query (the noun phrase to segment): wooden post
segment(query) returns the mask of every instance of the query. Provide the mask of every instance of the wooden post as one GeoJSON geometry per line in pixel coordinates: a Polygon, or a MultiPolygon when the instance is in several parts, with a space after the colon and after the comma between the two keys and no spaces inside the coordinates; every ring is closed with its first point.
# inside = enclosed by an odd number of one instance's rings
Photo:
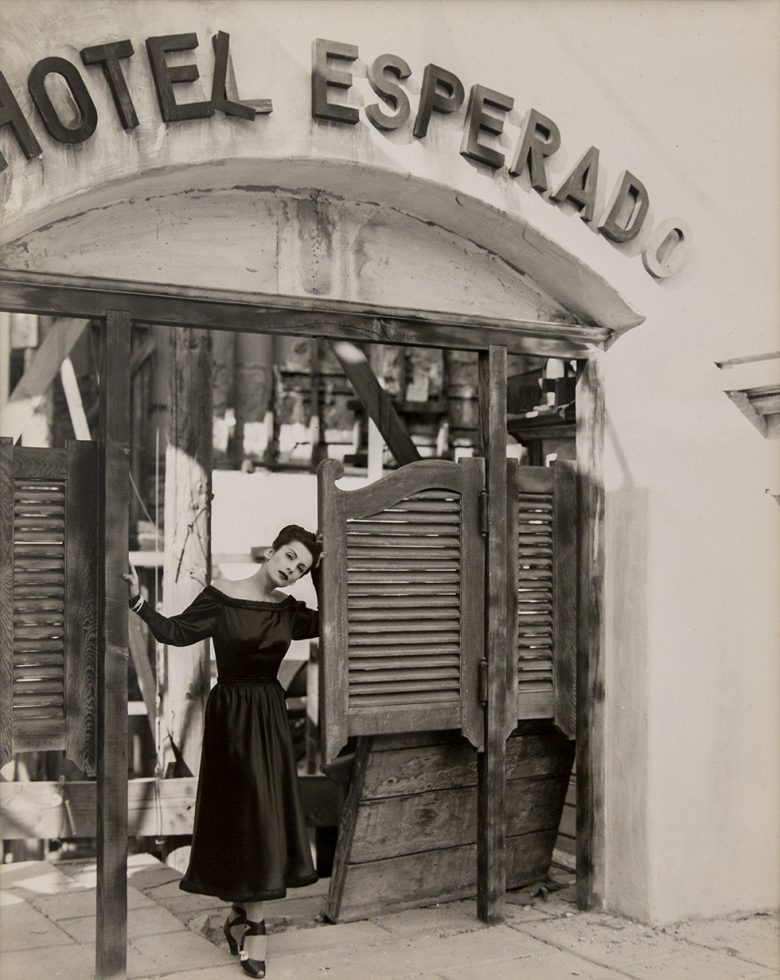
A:
{"type": "Polygon", "coordinates": [[[577,669],[577,827],[576,840],[578,905],[584,909],[602,907],[604,899],[605,831],[604,775],[605,769],[605,731],[603,642],[604,512],[603,455],[605,408],[599,360],[595,358],[585,363],[576,388],[576,451],[578,476],[579,568],[578,662],[577,669]]]}
{"type": "Polygon", "coordinates": [[[101,399],[99,419],[98,554],[97,789],[96,975],[101,980],[126,976],[127,912],[127,705],[128,621],[127,588],[120,575],[127,570],[128,514],[129,356],[131,320],[127,312],[107,311],[101,346],[101,399]]]}
{"type": "Polygon", "coordinates": [[[490,923],[502,922],[506,876],[506,821],[505,782],[507,722],[506,711],[506,688],[509,671],[509,640],[507,622],[509,544],[507,540],[507,477],[506,454],[507,432],[507,351],[505,347],[492,346],[479,354],[479,406],[478,453],[485,458],[487,498],[487,551],[485,593],[487,682],[483,695],[485,699],[485,750],[478,754],[477,909],[480,920],[490,923]]]}
{"type": "MultiPolygon", "coordinates": [[[[212,368],[210,335],[208,331],[188,328],[173,328],[171,335],[169,426],[166,452],[164,534],[165,557],[163,587],[164,607],[167,615],[180,613],[210,581],[210,556],[212,428],[212,368]]],[[[186,648],[165,650],[162,661],[161,733],[160,758],[164,775],[198,775],[205,703],[210,687],[209,664],[209,643],[205,641],[186,648]]]]}

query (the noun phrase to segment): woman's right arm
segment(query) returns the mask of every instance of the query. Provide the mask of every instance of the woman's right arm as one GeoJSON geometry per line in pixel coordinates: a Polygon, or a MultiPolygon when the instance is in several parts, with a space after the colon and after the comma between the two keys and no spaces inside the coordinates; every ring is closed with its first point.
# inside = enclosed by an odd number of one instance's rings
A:
{"type": "Polygon", "coordinates": [[[175,616],[167,617],[158,612],[140,594],[140,587],[135,570],[131,568],[130,573],[122,576],[128,583],[130,608],[146,622],[155,638],[160,642],[176,646],[187,646],[213,635],[218,609],[218,602],[212,591],[207,589],[200,593],[186,610],[175,616]]]}

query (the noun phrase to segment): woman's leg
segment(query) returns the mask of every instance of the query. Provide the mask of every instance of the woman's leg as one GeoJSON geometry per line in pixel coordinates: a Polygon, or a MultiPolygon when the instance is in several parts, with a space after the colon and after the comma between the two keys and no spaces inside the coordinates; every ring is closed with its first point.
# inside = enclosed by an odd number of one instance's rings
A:
{"type": "Polygon", "coordinates": [[[250,974],[256,976],[264,976],[266,955],[266,939],[263,902],[245,902],[244,906],[246,910],[247,922],[247,930],[244,935],[242,950],[242,963],[250,974]]]}

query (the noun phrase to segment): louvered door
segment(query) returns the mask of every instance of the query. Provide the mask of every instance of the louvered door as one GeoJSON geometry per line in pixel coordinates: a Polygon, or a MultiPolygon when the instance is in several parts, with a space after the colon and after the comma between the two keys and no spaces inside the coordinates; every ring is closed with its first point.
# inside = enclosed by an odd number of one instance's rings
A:
{"type": "Polygon", "coordinates": [[[9,440],[1,440],[0,445],[0,709],[0,763],[8,761],[15,752],[60,749],[86,772],[94,769],[96,647],[96,515],[97,455],[94,442],[71,442],[66,449],[39,449],[13,446],[9,440]]]}
{"type": "Polygon", "coordinates": [[[512,613],[515,623],[516,648],[513,669],[516,681],[511,688],[516,691],[516,715],[518,719],[551,718],[565,735],[575,738],[576,713],[577,538],[576,533],[576,479],[573,464],[558,461],[550,467],[525,467],[510,459],[508,485],[510,539],[516,543],[516,561],[512,567],[514,580],[510,587],[514,599],[512,613]]]}
{"type": "Polygon", "coordinates": [[[478,666],[483,650],[484,543],[479,530],[479,496],[484,484],[483,460],[471,459],[457,464],[441,460],[413,462],[370,486],[349,492],[334,486],[344,470],[338,462],[326,459],[319,467],[319,507],[326,563],[321,596],[322,685],[321,723],[325,761],[334,758],[349,736],[458,728],[477,746],[482,743],[482,718],[477,699],[478,666]]]}

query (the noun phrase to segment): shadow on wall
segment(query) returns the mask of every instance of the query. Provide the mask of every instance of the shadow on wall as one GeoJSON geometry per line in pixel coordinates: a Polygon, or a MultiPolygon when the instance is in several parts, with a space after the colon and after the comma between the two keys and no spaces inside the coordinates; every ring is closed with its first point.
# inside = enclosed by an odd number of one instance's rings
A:
{"type": "Polygon", "coordinates": [[[607,846],[606,897],[608,906],[628,916],[645,919],[652,904],[652,856],[649,851],[648,785],[650,770],[649,716],[650,704],[647,629],[649,595],[648,576],[649,490],[635,486],[614,431],[607,420],[606,436],[623,474],[622,487],[606,493],[605,662],[607,728],[606,759],[606,832],[607,846]],[[614,906],[618,895],[620,908],[614,906]]]}

